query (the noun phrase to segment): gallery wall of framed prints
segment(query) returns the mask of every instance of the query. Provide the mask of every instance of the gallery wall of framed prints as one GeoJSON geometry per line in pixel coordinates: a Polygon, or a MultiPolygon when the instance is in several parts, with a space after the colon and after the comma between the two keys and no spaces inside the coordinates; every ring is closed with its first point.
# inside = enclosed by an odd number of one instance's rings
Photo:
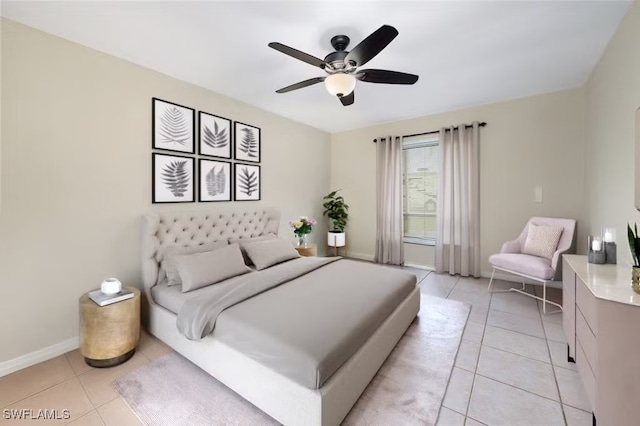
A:
{"type": "Polygon", "coordinates": [[[154,97],[152,101],[152,203],[224,202],[237,201],[256,201],[261,199],[261,128],[203,111],[198,111],[197,116],[195,109],[154,97]]]}

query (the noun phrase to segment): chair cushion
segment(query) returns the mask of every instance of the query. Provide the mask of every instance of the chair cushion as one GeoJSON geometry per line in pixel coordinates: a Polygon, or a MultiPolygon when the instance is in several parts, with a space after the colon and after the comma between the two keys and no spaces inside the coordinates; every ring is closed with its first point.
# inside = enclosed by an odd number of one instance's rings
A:
{"type": "Polygon", "coordinates": [[[527,236],[521,253],[551,259],[556,251],[563,229],[562,227],[557,226],[537,225],[531,222],[529,225],[527,236]]]}
{"type": "Polygon", "coordinates": [[[545,280],[553,279],[555,272],[551,266],[551,260],[544,258],[525,254],[507,253],[501,253],[490,256],[489,261],[492,265],[499,268],[526,275],[545,280]]]}

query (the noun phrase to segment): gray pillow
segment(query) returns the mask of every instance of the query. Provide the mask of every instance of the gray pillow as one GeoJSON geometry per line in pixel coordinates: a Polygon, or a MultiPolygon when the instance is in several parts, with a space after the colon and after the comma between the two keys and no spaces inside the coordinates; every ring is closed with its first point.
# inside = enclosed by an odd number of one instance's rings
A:
{"type": "Polygon", "coordinates": [[[261,270],[276,264],[289,260],[300,257],[299,253],[297,251],[289,241],[277,238],[275,239],[267,240],[253,243],[245,246],[246,253],[256,267],[257,270],[261,270]]]}
{"type": "Polygon", "coordinates": [[[229,246],[211,251],[186,255],[175,256],[175,264],[182,280],[182,292],[184,293],[222,281],[252,271],[245,264],[239,247],[236,243],[229,246]]]}
{"type": "Polygon", "coordinates": [[[181,255],[186,255],[210,251],[225,247],[229,244],[227,240],[222,240],[210,244],[206,244],[195,246],[168,246],[163,251],[163,259],[161,266],[165,273],[168,281],[166,285],[170,286],[179,285],[182,283],[175,264],[175,257],[181,255]]]}
{"type": "Polygon", "coordinates": [[[263,236],[251,238],[235,239],[230,239],[229,242],[231,244],[237,243],[239,244],[246,264],[250,266],[253,264],[248,256],[247,256],[245,248],[248,244],[250,244],[261,241],[270,240],[276,239],[277,237],[274,233],[270,233],[263,236]]]}

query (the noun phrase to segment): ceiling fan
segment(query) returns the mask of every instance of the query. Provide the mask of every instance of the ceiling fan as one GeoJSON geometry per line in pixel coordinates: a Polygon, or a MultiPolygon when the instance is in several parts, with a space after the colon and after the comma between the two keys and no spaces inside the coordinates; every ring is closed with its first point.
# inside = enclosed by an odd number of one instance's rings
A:
{"type": "Polygon", "coordinates": [[[319,83],[324,81],[327,90],[330,94],[338,97],[344,106],[352,105],[354,101],[354,90],[357,80],[370,83],[399,84],[410,85],[415,83],[418,79],[417,75],[394,71],[375,69],[367,69],[359,70],[358,68],[368,62],[384,49],[399,33],[393,26],[383,25],[357,45],[350,51],[345,51],[351,40],[345,35],[336,35],[330,41],[335,51],[327,55],[323,60],[280,43],[271,41],[268,46],[285,54],[324,70],[329,76],[311,78],[277,90],[276,93],[285,93],[319,83]]]}

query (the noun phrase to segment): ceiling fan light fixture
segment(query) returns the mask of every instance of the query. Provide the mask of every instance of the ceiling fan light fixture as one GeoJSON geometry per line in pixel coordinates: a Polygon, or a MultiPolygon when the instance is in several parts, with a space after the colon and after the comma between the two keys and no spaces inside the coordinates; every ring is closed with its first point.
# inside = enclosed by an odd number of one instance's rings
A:
{"type": "Polygon", "coordinates": [[[325,80],[325,86],[327,90],[331,95],[336,96],[346,96],[350,94],[354,89],[356,84],[356,80],[354,76],[350,74],[341,73],[338,73],[327,76],[325,80]]]}

